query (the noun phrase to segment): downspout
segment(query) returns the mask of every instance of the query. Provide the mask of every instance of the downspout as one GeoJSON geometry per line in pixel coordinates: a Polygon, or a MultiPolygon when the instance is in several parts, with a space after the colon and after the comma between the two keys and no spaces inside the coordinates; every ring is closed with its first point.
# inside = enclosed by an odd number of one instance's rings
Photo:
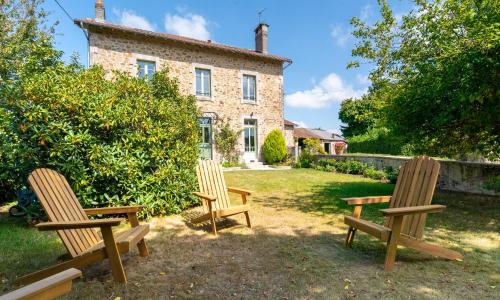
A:
{"type": "Polygon", "coordinates": [[[85,36],[87,43],[87,68],[91,67],[90,66],[90,41],[88,31],[86,31],[83,25],[83,22],[81,21],[79,22],[80,26],[79,27],[81,28],[83,33],[85,36]]]}

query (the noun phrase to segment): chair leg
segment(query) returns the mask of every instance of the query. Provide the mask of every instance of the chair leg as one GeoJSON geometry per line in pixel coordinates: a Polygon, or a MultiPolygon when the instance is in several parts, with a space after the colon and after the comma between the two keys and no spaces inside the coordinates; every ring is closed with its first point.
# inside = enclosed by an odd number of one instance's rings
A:
{"type": "Polygon", "coordinates": [[[354,228],[350,226],[348,230],[347,237],[346,235],[345,247],[349,247],[352,243],[351,241],[351,237],[353,234],[353,232],[354,228]]]}
{"type": "Polygon", "coordinates": [[[249,213],[247,210],[246,212],[244,212],[246,219],[247,225],[250,229],[252,227],[251,224],[249,213]]]}
{"type": "MultiPolygon", "coordinates": [[[[141,239],[137,244],[138,249],[140,257],[145,257],[149,255],[149,252],[144,239],[141,239]]],[[[139,222],[136,213],[128,213],[128,219],[132,227],[136,227],[139,226],[139,222]]]]}
{"type": "Polygon", "coordinates": [[[350,233],[348,242],[346,246],[348,247],[352,247],[352,245],[354,238],[355,234],[357,230],[356,228],[352,228],[350,233]]]}
{"type": "Polygon", "coordinates": [[[139,255],[142,257],[147,257],[149,254],[149,252],[144,239],[142,239],[142,240],[138,242],[137,247],[138,247],[139,255]]]}
{"type": "Polygon", "coordinates": [[[216,226],[214,213],[212,213],[211,216],[211,228],[214,235],[217,236],[217,230],[216,226]]]}
{"type": "Polygon", "coordinates": [[[384,268],[385,271],[391,271],[394,265],[396,256],[397,248],[400,236],[403,218],[405,216],[397,216],[394,217],[390,235],[387,244],[387,249],[384,268]]]}
{"type": "Polygon", "coordinates": [[[117,282],[126,283],[127,279],[124,271],[120,256],[112,231],[111,227],[102,227],[101,230],[106,250],[113,277],[117,282]]]}

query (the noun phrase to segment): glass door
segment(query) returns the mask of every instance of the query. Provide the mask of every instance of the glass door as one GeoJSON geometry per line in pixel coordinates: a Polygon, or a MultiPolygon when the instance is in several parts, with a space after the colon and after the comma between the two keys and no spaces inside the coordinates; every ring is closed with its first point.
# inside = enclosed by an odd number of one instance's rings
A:
{"type": "Polygon", "coordinates": [[[257,161],[257,125],[256,120],[252,119],[245,119],[244,122],[244,159],[246,162],[257,161]]]}
{"type": "Polygon", "coordinates": [[[204,117],[199,119],[200,133],[200,157],[204,159],[212,159],[212,119],[210,118],[204,117]]]}

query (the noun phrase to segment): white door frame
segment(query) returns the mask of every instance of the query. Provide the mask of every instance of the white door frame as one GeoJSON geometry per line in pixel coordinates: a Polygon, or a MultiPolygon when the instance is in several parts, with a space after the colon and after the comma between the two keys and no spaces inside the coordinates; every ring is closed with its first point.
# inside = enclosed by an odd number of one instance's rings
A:
{"type": "Polygon", "coordinates": [[[243,158],[244,162],[247,162],[258,161],[258,120],[255,118],[244,118],[243,123],[243,158]],[[254,135],[253,133],[254,141],[254,145],[253,150],[247,151],[245,137],[247,130],[245,129],[251,129],[253,128],[254,130],[254,135]],[[255,122],[254,125],[246,125],[245,122],[247,120],[251,120],[255,122]]]}

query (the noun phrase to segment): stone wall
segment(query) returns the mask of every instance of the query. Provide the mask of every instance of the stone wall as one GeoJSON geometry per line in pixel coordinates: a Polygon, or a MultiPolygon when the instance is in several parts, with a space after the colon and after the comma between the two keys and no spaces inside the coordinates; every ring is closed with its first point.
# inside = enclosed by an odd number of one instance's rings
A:
{"type": "MultiPolygon", "coordinates": [[[[145,39],[139,36],[120,33],[107,33],[90,32],[90,61],[92,65],[97,64],[102,66],[112,76],[111,70],[119,70],[135,75],[137,71],[137,60],[155,61],[157,70],[168,68],[170,74],[178,80],[181,93],[188,95],[193,95],[195,90],[195,68],[199,67],[211,70],[212,95],[210,99],[199,99],[198,106],[202,112],[215,112],[220,119],[228,120],[234,130],[242,130],[244,119],[250,118],[257,120],[257,141],[258,157],[262,160],[261,146],[268,133],[274,129],[284,130],[283,117],[283,85],[282,66],[281,62],[249,57],[217,51],[205,48],[189,46],[174,42],[145,39]],[[256,103],[245,103],[242,99],[242,74],[256,75],[257,97],[256,103]]],[[[243,152],[244,143],[242,134],[239,142],[238,151],[243,152]]],[[[215,159],[219,159],[214,146],[213,151],[215,159]]]]}
{"type": "MultiPolygon", "coordinates": [[[[500,164],[490,163],[486,163],[466,162],[450,160],[438,160],[441,165],[437,188],[445,191],[462,192],[500,197],[500,193],[490,190],[484,188],[484,181],[494,176],[500,176],[500,164]]],[[[394,168],[398,168],[405,162],[411,158],[407,157],[393,156],[351,155],[319,155],[318,158],[333,158],[339,160],[355,160],[372,165],[377,169],[381,170],[389,166],[394,168]]]]}

